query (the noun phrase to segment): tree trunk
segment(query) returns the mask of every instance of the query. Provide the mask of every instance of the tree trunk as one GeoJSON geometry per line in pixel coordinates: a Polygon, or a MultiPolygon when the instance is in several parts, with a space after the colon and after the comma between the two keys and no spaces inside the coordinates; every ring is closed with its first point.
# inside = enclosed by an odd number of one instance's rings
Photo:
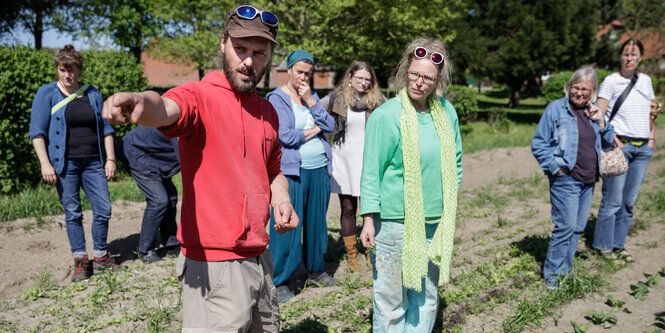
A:
{"type": "Polygon", "coordinates": [[[202,80],[205,74],[204,67],[203,65],[199,64],[197,67],[199,78],[199,80],[202,80]]]}
{"type": "Polygon", "coordinates": [[[508,106],[511,108],[515,108],[519,107],[520,103],[520,90],[518,89],[513,89],[513,90],[511,94],[509,104],[508,106]]]}
{"type": "Polygon", "coordinates": [[[33,29],[33,33],[35,41],[35,49],[39,50],[42,48],[43,26],[43,20],[41,12],[37,11],[35,11],[35,23],[33,29]]]}
{"type": "Polygon", "coordinates": [[[141,61],[142,49],[138,47],[132,47],[131,46],[130,51],[133,55],[137,63],[141,63],[141,61]]]}

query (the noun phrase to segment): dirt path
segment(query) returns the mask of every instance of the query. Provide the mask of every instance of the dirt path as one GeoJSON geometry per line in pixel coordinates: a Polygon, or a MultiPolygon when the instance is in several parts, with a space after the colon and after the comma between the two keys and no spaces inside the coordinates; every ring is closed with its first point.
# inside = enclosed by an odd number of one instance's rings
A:
{"type": "MultiPolygon", "coordinates": [[[[0,232],[0,300],[8,300],[18,295],[26,288],[34,284],[33,278],[37,273],[46,269],[62,284],[68,284],[73,263],[70,253],[62,215],[45,218],[45,227],[27,229],[22,226],[34,224],[34,219],[19,220],[7,224],[0,232]]],[[[626,306],[633,314],[618,312],[619,322],[610,332],[640,332],[654,329],[654,314],[665,312],[665,278],[643,303],[634,299],[628,294],[631,284],[645,280],[643,273],[655,274],[665,263],[665,223],[653,223],[651,229],[628,239],[628,247],[633,249],[637,262],[618,272],[611,277],[615,290],[609,292],[627,302],[626,306]]],[[[463,156],[464,176],[462,191],[473,191],[481,189],[488,184],[495,184],[501,177],[508,178],[531,177],[540,171],[528,147],[498,149],[463,156]]],[[[113,216],[110,222],[109,237],[110,251],[116,255],[119,262],[130,267],[136,263],[134,252],[137,248],[141,219],[145,203],[117,202],[113,207],[113,216]]],[[[575,301],[563,309],[560,320],[547,319],[544,324],[548,332],[573,331],[568,321],[585,322],[584,313],[591,309],[608,312],[609,308],[605,304],[605,293],[588,299],[575,301]]],[[[478,247],[473,245],[470,235],[482,230],[482,223],[466,223],[458,228],[457,235],[470,245],[460,247],[461,254],[472,258],[478,247]]],[[[494,323],[501,323],[503,313],[469,320],[465,331],[493,331],[498,328],[494,323]]],[[[536,216],[531,221],[549,220],[549,205],[543,204],[533,209],[536,216]]],[[[91,211],[84,213],[84,225],[88,242],[88,252],[92,253],[90,234],[91,211]]],[[[328,216],[336,219],[339,215],[339,203],[333,194],[328,216]]],[[[650,163],[649,175],[663,168],[665,159],[650,163]]],[[[171,267],[160,265],[153,268],[170,275],[171,267]]],[[[657,134],[658,138],[665,138],[665,129],[660,128],[657,134]]],[[[336,271],[342,278],[345,274],[345,267],[341,266],[336,271]]],[[[551,222],[542,224],[541,230],[551,230],[551,222]]],[[[663,184],[644,184],[648,187],[661,186],[663,184]]],[[[588,332],[601,331],[596,327],[592,327],[588,332]]],[[[312,295],[299,295],[299,297],[315,297],[314,291],[312,295]]],[[[600,194],[600,185],[597,185],[596,196],[600,194]]],[[[597,205],[591,212],[597,212],[597,205]]]]}

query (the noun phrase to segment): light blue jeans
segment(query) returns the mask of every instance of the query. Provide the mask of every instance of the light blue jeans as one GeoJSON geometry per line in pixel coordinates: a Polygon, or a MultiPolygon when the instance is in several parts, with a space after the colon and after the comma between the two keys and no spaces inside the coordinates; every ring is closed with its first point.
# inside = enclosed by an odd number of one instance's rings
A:
{"type": "MultiPolygon", "coordinates": [[[[403,221],[374,219],[376,251],[374,256],[373,283],[373,332],[389,333],[394,332],[431,332],[435,322],[438,306],[438,290],[439,268],[429,260],[428,275],[422,280],[422,291],[418,292],[405,288],[402,284],[402,263],[401,259],[403,242],[404,226],[403,221]]],[[[429,247],[438,223],[426,225],[427,246],[429,247]]]]}
{"type": "Polygon", "coordinates": [[[550,286],[557,286],[559,278],[569,273],[571,269],[578,242],[586,226],[594,192],[595,183],[584,183],[575,179],[566,173],[565,175],[554,175],[549,178],[550,185],[551,215],[554,226],[549,244],[547,255],[543,267],[543,273],[546,283],[550,286]]]}
{"type": "Polygon", "coordinates": [[[87,256],[85,235],[82,222],[83,218],[80,195],[80,189],[83,189],[91,206],[93,215],[92,226],[92,236],[94,253],[94,257],[104,257],[107,253],[108,222],[111,216],[111,206],[108,186],[103,166],[98,157],[72,158],[67,159],[65,166],[56,183],[56,188],[65,212],[66,229],[73,257],[80,257],[87,256]]]}
{"type": "Polygon", "coordinates": [[[624,249],[628,230],[633,217],[633,207],[637,199],[640,187],[645,177],[649,161],[653,153],[653,149],[646,144],[638,147],[626,142],[622,150],[629,164],[629,170],[622,175],[603,179],[602,198],[595,227],[592,246],[596,249],[605,251],[616,249],[624,249]]]}

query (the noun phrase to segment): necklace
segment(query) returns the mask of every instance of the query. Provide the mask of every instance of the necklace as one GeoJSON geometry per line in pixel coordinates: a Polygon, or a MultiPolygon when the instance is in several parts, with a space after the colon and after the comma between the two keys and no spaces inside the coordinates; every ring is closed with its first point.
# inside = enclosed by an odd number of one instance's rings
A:
{"type": "Polygon", "coordinates": [[[60,80],[59,82],[58,80],[57,84],[61,91],[64,91],[62,92],[66,94],[65,95],[69,96],[75,92],[79,89],[80,89],[80,83],[77,82],[77,88],[72,92],[69,91],[60,80]]]}

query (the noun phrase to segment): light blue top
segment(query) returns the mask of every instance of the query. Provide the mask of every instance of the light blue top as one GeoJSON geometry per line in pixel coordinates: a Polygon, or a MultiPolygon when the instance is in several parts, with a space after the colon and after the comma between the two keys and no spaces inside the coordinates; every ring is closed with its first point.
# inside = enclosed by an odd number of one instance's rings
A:
{"type": "MultiPolygon", "coordinates": [[[[282,145],[281,170],[284,175],[291,176],[300,176],[300,164],[301,160],[299,148],[304,141],[304,132],[295,129],[295,117],[292,108],[291,100],[287,93],[278,87],[273,91],[267,94],[266,97],[274,107],[277,112],[279,119],[279,140],[282,145]]],[[[321,104],[317,94],[312,91],[312,97],[316,100],[316,105],[309,110],[316,123],[322,130],[317,136],[323,143],[327,158],[327,163],[328,173],[332,173],[332,152],[330,146],[326,140],[324,134],[330,133],[334,130],[335,124],[333,117],[329,114],[321,104]]]]}
{"type": "MultiPolygon", "coordinates": [[[[301,168],[306,169],[314,169],[322,167],[327,164],[327,158],[323,143],[320,138],[320,137],[316,136],[300,145],[299,150],[301,158],[301,168]]],[[[308,107],[299,105],[291,102],[295,118],[295,129],[301,131],[314,128],[315,122],[313,117],[308,107]]]]}

